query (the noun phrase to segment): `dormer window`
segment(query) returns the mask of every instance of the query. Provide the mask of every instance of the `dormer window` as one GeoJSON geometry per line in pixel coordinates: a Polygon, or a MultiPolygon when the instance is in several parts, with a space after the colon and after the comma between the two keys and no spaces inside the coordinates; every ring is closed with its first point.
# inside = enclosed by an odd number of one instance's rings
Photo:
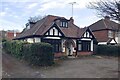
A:
{"type": "Polygon", "coordinates": [[[66,21],[61,21],[60,24],[61,27],[63,27],[67,28],[68,26],[68,22],[66,21]]]}

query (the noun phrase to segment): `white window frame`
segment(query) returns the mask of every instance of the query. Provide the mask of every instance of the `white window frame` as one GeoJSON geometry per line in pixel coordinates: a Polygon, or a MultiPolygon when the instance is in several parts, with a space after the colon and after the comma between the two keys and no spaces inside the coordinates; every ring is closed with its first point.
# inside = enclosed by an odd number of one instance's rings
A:
{"type": "Polygon", "coordinates": [[[113,38],[113,31],[109,30],[108,32],[108,36],[109,38],[113,38]]]}
{"type": "Polygon", "coordinates": [[[61,20],[60,26],[63,27],[68,27],[68,22],[62,21],[61,20]]]}

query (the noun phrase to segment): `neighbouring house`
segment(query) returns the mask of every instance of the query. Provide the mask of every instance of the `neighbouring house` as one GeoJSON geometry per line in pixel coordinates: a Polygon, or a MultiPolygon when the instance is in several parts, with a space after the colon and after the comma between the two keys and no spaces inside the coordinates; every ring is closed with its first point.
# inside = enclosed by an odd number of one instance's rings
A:
{"type": "Polygon", "coordinates": [[[92,31],[98,42],[98,44],[115,44],[120,43],[120,25],[119,27],[120,24],[115,22],[109,19],[111,18],[107,16],[105,16],[105,18],[98,21],[89,26],[89,27],[92,31]]]}
{"type": "Polygon", "coordinates": [[[8,31],[1,30],[0,33],[1,38],[4,39],[11,40],[15,38],[16,36],[20,34],[20,32],[15,30],[6,30],[8,31]]]}
{"type": "Polygon", "coordinates": [[[26,41],[31,43],[44,42],[50,43],[53,47],[53,50],[55,54],[55,57],[59,57],[64,55],[65,56],[70,56],[75,55],[73,56],[84,55],[88,55],[93,53],[94,44],[97,44],[97,40],[96,39],[89,28],[85,27],[86,28],[80,28],[74,24],[74,19],[71,17],[69,20],[63,17],[56,16],[50,15],[47,16],[40,20],[35,23],[31,23],[31,21],[28,26],[28,23],[26,27],[21,33],[21,34],[16,37],[15,40],[21,40],[26,41]]]}

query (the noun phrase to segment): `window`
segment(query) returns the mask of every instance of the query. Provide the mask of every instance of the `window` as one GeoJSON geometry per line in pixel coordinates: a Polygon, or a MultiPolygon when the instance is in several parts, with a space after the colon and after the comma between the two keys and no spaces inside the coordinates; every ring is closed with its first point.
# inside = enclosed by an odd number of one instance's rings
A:
{"type": "Polygon", "coordinates": [[[81,51],[82,49],[81,44],[78,44],[78,51],[81,51]]]}
{"type": "Polygon", "coordinates": [[[78,51],[91,51],[91,41],[78,41],[78,51]]]}
{"type": "Polygon", "coordinates": [[[78,41],[78,51],[81,51],[82,49],[81,41],[78,41]]]}
{"type": "Polygon", "coordinates": [[[40,42],[40,38],[34,38],[34,39],[36,43],[39,42],[40,42]]]}
{"type": "Polygon", "coordinates": [[[63,27],[68,27],[68,22],[64,21],[61,21],[60,26],[63,27]]]}
{"type": "Polygon", "coordinates": [[[53,29],[53,35],[55,35],[55,29],[53,29]]]}
{"type": "Polygon", "coordinates": [[[116,32],[115,35],[115,37],[119,37],[120,36],[120,32],[116,32]]]}
{"type": "Polygon", "coordinates": [[[62,51],[61,46],[61,40],[49,39],[42,39],[41,43],[42,42],[45,42],[51,44],[53,47],[53,51],[54,53],[61,52],[62,51]]]}
{"type": "Polygon", "coordinates": [[[82,41],[82,51],[91,51],[91,46],[90,41],[82,41]]]}
{"type": "Polygon", "coordinates": [[[108,36],[109,38],[113,38],[113,32],[112,31],[108,31],[108,36]]]}

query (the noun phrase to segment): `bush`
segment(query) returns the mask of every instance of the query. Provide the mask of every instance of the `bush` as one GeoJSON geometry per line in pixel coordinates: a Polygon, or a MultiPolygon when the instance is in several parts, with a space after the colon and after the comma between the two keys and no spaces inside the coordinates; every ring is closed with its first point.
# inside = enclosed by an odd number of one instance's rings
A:
{"type": "Polygon", "coordinates": [[[3,43],[3,47],[6,52],[11,54],[16,57],[20,59],[23,59],[27,61],[31,64],[33,65],[44,66],[52,65],[54,61],[54,55],[52,50],[53,50],[51,45],[47,43],[33,43],[31,44],[19,41],[7,41],[3,43]]]}
{"type": "Polygon", "coordinates": [[[11,54],[16,57],[20,59],[21,57],[22,59],[22,56],[23,52],[22,54],[23,48],[23,44],[26,42],[18,41],[7,41],[3,42],[3,48],[6,52],[11,54]]]}
{"type": "Polygon", "coordinates": [[[35,44],[30,44],[24,45],[23,50],[24,48],[23,52],[24,50],[23,54],[24,52],[24,59],[28,61],[30,64],[35,65],[43,66],[52,65],[54,61],[54,55],[52,50],[52,46],[50,44],[46,43],[33,43],[35,44]]]}
{"type": "Polygon", "coordinates": [[[96,52],[96,54],[102,55],[113,56],[119,56],[120,54],[119,55],[120,51],[120,45],[98,45],[96,49],[97,49],[96,52]]]}

